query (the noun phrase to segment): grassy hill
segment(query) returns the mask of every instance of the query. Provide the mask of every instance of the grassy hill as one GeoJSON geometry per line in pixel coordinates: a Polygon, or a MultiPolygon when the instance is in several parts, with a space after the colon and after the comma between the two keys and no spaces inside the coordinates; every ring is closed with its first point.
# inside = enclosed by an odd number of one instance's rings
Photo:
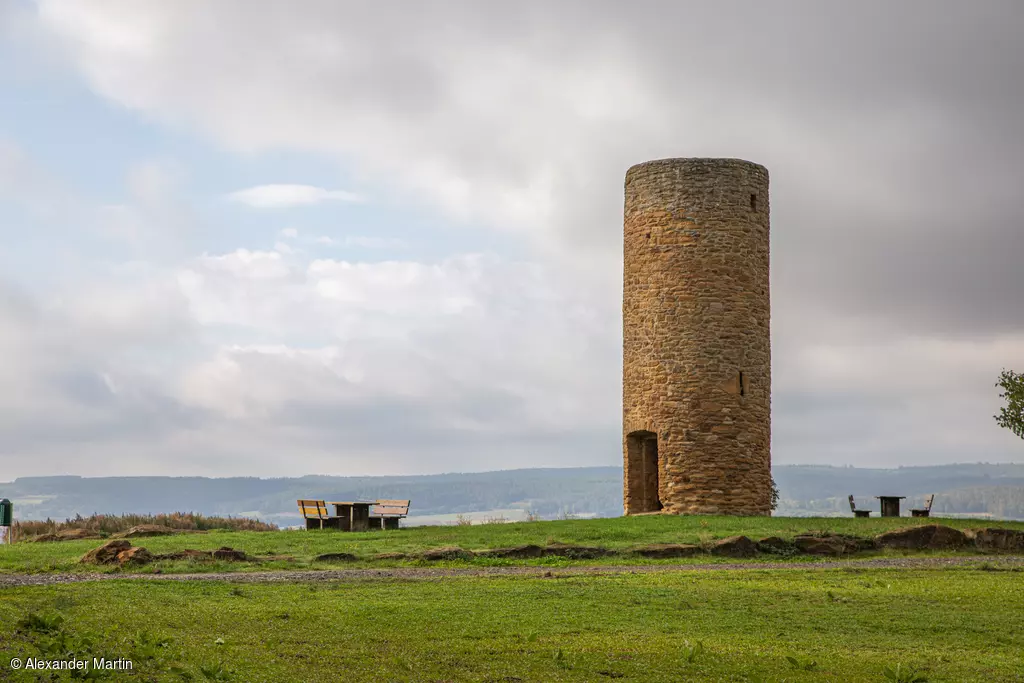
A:
{"type": "MultiPolygon", "coordinates": [[[[522,564],[569,566],[580,562],[626,564],[660,562],[629,554],[630,549],[653,544],[686,544],[709,546],[715,541],[742,534],[753,539],[776,537],[789,540],[800,534],[838,534],[867,539],[885,531],[933,522],[962,529],[979,525],[974,520],[887,518],[747,518],[723,516],[709,517],[652,515],[588,520],[569,520],[463,526],[427,526],[388,531],[353,533],[333,531],[220,531],[131,539],[133,545],[142,546],[154,553],[169,553],[183,549],[212,550],[228,545],[257,559],[241,563],[177,561],[165,561],[143,567],[141,571],[159,570],[163,573],[323,568],[340,564],[348,567],[425,565],[416,555],[428,550],[453,546],[469,552],[529,545],[546,546],[557,544],[600,548],[617,553],[613,556],[589,560],[576,560],[552,556],[523,560],[509,560],[486,557],[468,557],[455,561],[456,565],[479,566],[522,564]],[[345,553],[352,557],[336,562],[316,562],[315,557],[330,553],[345,553]],[[377,556],[396,553],[409,556],[382,560],[377,556]]],[[[101,539],[43,543],[21,542],[8,547],[0,555],[0,572],[81,571],[116,571],[115,567],[82,565],[77,561],[87,551],[102,543],[101,539]]],[[[1024,522],[986,522],[985,526],[1000,526],[1024,531],[1024,522]]],[[[811,558],[772,555],[761,558],[770,560],[811,558]]],[[[709,562],[708,555],[701,555],[691,561],[709,562]]],[[[873,554],[903,555],[895,551],[879,551],[873,554]]]]}

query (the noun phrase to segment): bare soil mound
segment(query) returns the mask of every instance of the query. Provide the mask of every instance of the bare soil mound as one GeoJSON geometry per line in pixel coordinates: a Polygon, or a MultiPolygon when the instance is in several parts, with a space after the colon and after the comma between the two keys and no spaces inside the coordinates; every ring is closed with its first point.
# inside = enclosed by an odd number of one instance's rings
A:
{"type": "Polygon", "coordinates": [[[880,534],[874,538],[879,546],[890,548],[915,549],[952,549],[959,548],[968,544],[969,540],[966,534],[958,529],[941,525],[930,524],[891,531],[880,534]]]}
{"type": "Polygon", "coordinates": [[[614,551],[601,547],[580,546],[567,544],[553,543],[544,548],[544,555],[562,557],[573,559],[594,559],[616,554],[614,551]]]}
{"type": "Polygon", "coordinates": [[[81,563],[90,564],[113,564],[117,562],[119,554],[131,548],[131,544],[128,540],[112,540],[102,545],[87,552],[80,560],[81,563]]]}
{"type": "Polygon", "coordinates": [[[545,549],[541,546],[533,544],[528,544],[520,546],[489,549],[478,551],[475,554],[480,557],[487,557],[509,559],[529,559],[538,558],[544,555],[545,549]]]}
{"type": "Polygon", "coordinates": [[[711,554],[721,556],[742,558],[753,557],[757,552],[757,545],[749,538],[745,536],[734,536],[714,542],[710,547],[711,554]]]}
{"type": "Polygon", "coordinates": [[[335,552],[333,553],[328,553],[319,555],[313,560],[324,562],[324,561],[347,562],[355,561],[358,559],[354,554],[343,552],[335,552]]]}
{"type": "Polygon", "coordinates": [[[463,560],[471,559],[473,555],[468,551],[457,546],[445,546],[428,550],[420,554],[421,558],[428,561],[463,560]]]}
{"type": "Polygon", "coordinates": [[[99,539],[104,537],[97,532],[86,529],[74,528],[76,529],[66,529],[52,533],[42,534],[33,538],[32,542],[54,542],[72,540],[80,540],[99,539]]]}
{"type": "Polygon", "coordinates": [[[635,548],[631,550],[633,554],[652,559],[665,559],[695,556],[704,552],[700,546],[688,544],[652,544],[635,548]]]}
{"type": "Polygon", "coordinates": [[[166,526],[151,524],[143,524],[134,526],[124,531],[112,534],[111,538],[130,538],[149,537],[171,535],[179,533],[179,531],[166,526]]]}
{"type": "Polygon", "coordinates": [[[1009,551],[1011,552],[1024,550],[1024,531],[1001,528],[985,528],[981,529],[968,529],[965,533],[966,537],[971,540],[978,549],[987,550],[1009,551]]]}

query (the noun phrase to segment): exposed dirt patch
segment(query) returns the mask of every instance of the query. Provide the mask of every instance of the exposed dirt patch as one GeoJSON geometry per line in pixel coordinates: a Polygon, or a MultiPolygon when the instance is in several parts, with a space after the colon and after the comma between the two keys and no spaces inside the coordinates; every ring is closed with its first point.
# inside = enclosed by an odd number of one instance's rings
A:
{"type": "Polygon", "coordinates": [[[800,535],[794,538],[793,544],[803,553],[814,555],[841,556],[866,550],[877,549],[875,540],[839,534],[819,534],[817,535],[800,535]]]}
{"type": "Polygon", "coordinates": [[[544,556],[550,556],[563,557],[573,559],[594,559],[609,556],[616,554],[614,551],[601,547],[597,547],[581,546],[557,543],[552,543],[544,548],[544,556]]]}
{"type": "Polygon", "coordinates": [[[190,549],[185,549],[163,554],[153,554],[143,547],[131,545],[130,541],[123,539],[114,539],[88,552],[81,558],[80,562],[88,564],[123,564],[127,563],[144,564],[160,560],[196,560],[253,561],[257,558],[248,557],[243,551],[225,547],[212,551],[205,551],[190,549]]]}
{"type": "Polygon", "coordinates": [[[81,563],[90,564],[115,564],[119,554],[130,549],[132,544],[126,540],[112,540],[87,552],[80,560],[81,563]]]}
{"type": "Polygon", "coordinates": [[[256,559],[250,557],[240,550],[233,549],[229,547],[222,547],[211,552],[212,559],[226,561],[248,561],[256,559]]]}
{"type": "Polygon", "coordinates": [[[531,544],[513,547],[482,550],[475,553],[477,556],[510,559],[529,559],[538,558],[544,555],[545,549],[539,545],[531,544]]]}
{"type": "Polygon", "coordinates": [[[704,551],[700,546],[687,544],[653,544],[635,548],[630,551],[633,554],[652,559],[668,559],[673,558],[690,557],[700,554],[704,551]]]}
{"type": "Polygon", "coordinates": [[[1012,551],[1010,552],[1024,551],[1024,531],[1001,528],[984,528],[982,529],[969,529],[964,533],[974,544],[978,549],[985,550],[1012,551]]]}
{"type": "Polygon", "coordinates": [[[119,552],[116,557],[116,561],[118,565],[123,566],[132,564],[137,565],[147,564],[153,561],[153,555],[146,549],[142,547],[131,547],[126,550],[119,552]]]}
{"type": "Polygon", "coordinates": [[[192,549],[182,549],[184,550],[174,551],[169,553],[159,554],[154,556],[154,560],[211,560],[213,559],[210,551],[203,551],[192,549]]]}
{"type": "Polygon", "coordinates": [[[471,559],[473,554],[457,546],[445,546],[438,548],[430,549],[420,554],[421,558],[428,561],[461,560],[471,559]]]}
{"type": "Polygon", "coordinates": [[[348,562],[355,561],[358,559],[353,553],[339,552],[329,553],[318,555],[315,559],[315,561],[326,562],[348,562]]]}
{"type": "Polygon", "coordinates": [[[962,547],[970,542],[965,533],[952,527],[933,524],[906,528],[883,533],[875,537],[876,542],[882,547],[909,549],[953,549],[962,547]]]}
{"type": "Polygon", "coordinates": [[[31,539],[32,542],[54,542],[72,540],[83,540],[100,539],[104,536],[97,532],[86,529],[66,529],[53,533],[42,534],[31,539]]]}
{"type": "Polygon", "coordinates": [[[152,524],[143,524],[134,526],[124,531],[115,533],[110,536],[113,538],[132,538],[149,537],[173,535],[180,531],[165,526],[152,524]]]}
{"type": "Polygon", "coordinates": [[[382,553],[374,555],[372,559],[377,560],[391,561],[408,559],[409,555],[405,553],[397,552],[390,552],[386,553],[382,553]]]}
{"type": "Polygon", "coordinates": [[[710,548],[710,554],[729,557],[744,558],[753,557],[757,552],[757,545],[749,538],[745,536],[735,536],[719,540],[713,543],[710,548]]]}
{"type": "Polygon", "coordinates": [[[796,554],[800,551],[793,542],[782,538],[773,536],[760,539],[757,543],[757,548],[760,553],[783,556],[788,556],[796,554]]]}

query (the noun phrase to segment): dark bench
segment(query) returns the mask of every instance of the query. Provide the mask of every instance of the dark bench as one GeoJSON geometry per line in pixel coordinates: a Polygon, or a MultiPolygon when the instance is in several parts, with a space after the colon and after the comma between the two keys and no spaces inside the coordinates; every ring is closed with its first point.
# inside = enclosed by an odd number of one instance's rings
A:
{"type": "Polygon", "coordinates": [[[297,501],[299,509],[305,520],[307,530],[312,529],[337,528],[339,520],[337,517],[329,514],[324,500],[307,500],[301,499],[297,501]]]}
{"type": "Polygon", "coordinates": [[[849,501],[851,510],[855,515],[857,517],[870,517],[870,510],[861,510],[857,509],[854,500],[854,496],[851,494],[849,497],[849,501]]]}
{"type": "Polygon", "coordinates": [[[408,514],[411,500],[377,500],[370,512],[370,522],[371,528],[388,529],[398,529],[400,519],[405,518],[408,514]]]}
{"type": "Polygon", "coordinates": [[[929,517],[931,508],[936,494],[931,494],[926,500],[924,508],[911,510],[912,517],[929,517]]]}

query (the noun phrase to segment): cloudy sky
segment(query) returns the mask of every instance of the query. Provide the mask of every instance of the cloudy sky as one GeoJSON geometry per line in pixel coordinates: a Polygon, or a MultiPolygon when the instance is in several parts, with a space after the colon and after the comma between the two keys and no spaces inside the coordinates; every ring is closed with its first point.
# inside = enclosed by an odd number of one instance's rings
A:
{"type": "Polygon", "coordinates": [[[0,479],[48,474],[355,475],[618,464],[621,460],[621,248],[623,176],[632,163],[672,156],[735,156],[764,164],[772,174],[773,462],[888,466],[954,462],[1024,462],[1024,443],[994,423],[1000,369],[1024,369],[1024,6],[1019,2],[598,2],[594,0],[396,3],[245,0],[0,0],[0,479]]]}

